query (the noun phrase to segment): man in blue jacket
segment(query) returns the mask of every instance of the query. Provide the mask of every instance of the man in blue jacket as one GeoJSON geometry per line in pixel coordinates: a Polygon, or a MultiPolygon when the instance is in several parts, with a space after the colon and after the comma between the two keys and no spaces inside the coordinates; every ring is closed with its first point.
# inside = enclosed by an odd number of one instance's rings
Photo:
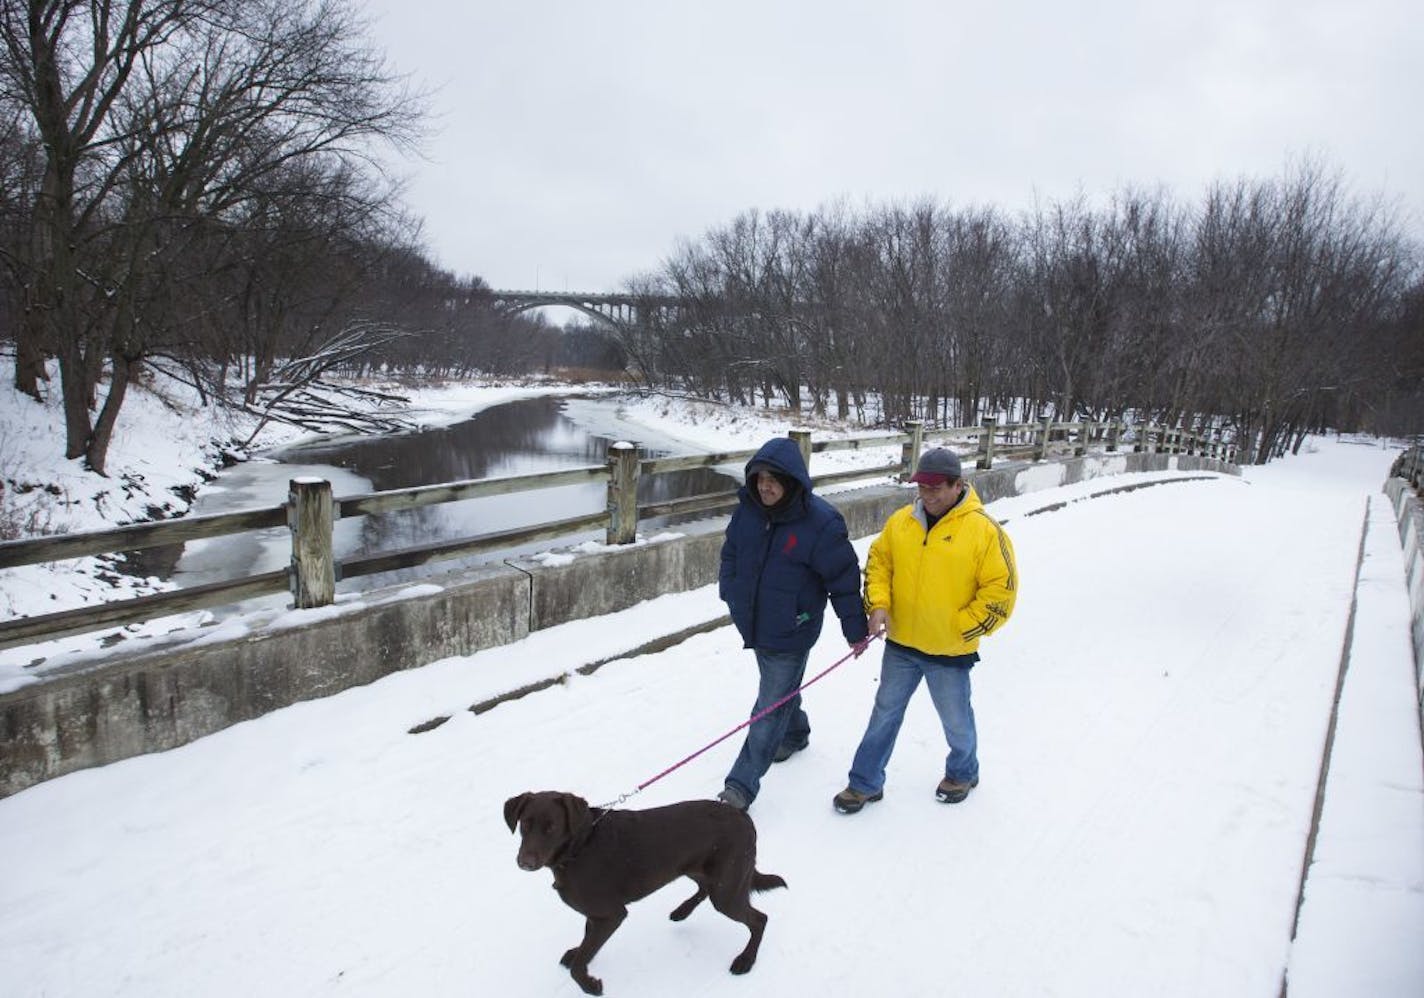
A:
{"type": "MultiPolygon", "coordinates": [[[[754,651],[761,676],[753,717],[801,686],[810,650],[819,638],[828,599],[852,648],[868,638],[867,619],[860,591],[859,565],[841,513],[813,492],[809,474],[797,443],[788,438],[774,438],[762,446],[746,467],[746,483],[739,491],[739,504],[728,524],[720,558],[719,591],[746,646],[754,651]]],[[[727,776],[719,799],[739,809],[746,810],[758,794],[760,782],[772,763],[783,761],[809,744],[810,724],[799,694],[751,725],[736,761],[727,776]]]]}

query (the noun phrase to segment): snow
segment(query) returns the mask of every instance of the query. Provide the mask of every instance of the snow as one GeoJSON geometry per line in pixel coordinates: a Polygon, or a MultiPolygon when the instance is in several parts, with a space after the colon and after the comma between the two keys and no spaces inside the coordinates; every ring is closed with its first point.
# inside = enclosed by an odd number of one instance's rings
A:
{"type": "Polygon", "coordinates": [[[1414,683],[1389,663],[1410,659],[1410,605],[1398,576],[1399,541],[1392,506],[1385,496],[1371,496],[1358,592],[1359,598],[1348,681],[1342,693],[1340,726],[1332,753],[1329,788],[1300,924],[1298,952],[1291,968],[1291,994],[1297,998],[1351,994],[1419,994],[1424,975],[1419,929],[1421,844],[1416,834],[1420,811],[1418,758],[1391,749],[1417,735],[1419,719],[1410,702],[1414,683]],[[1352,955],[1348,964],[1330,958],[1340,949],[1352,955]]]}
{"type": "MultiPolygon", "coordinates": [[[[1394,452],[1376,442],[1313,438],[1304,453],[1234,476],[1160,473],[1057,486],[989,504],[1014,537],[1024,588],[1013,620],[984,645],[974,676],[984,782],[961,806],[933,800],[945,746],[925,694],[911,704],[883,800],[850,817],[831,810],[873,699],[879,649],[837,668],[808,691],[812,745],[770,773],[751,812],[759,827],[759,869],[783,875],[790,887],[756,897],[771,919],[758,963],[745,980],[726,973],[746,931],[705,906],[677,925],[665,916],[689,891],[682,881],[641,902],[591,965],[611,996],[795,994],[1277,996],[1288,966],[1291,995],[1421,995],[1424,982],[1424,783],[1402,562],[1382,484],[1394,452]],[[1356,614],[1320,831],[1295,945],[1290,940],[1321,763],[1352,605],[1356,614]],[[1155,487],[1105,495],[1113,485],[1151,481],[1155,487]]],[[[647,641],[716,618],[725,610],[709,585],[275,712],[176,749],[65,776],[0,801],[0,958],[6,995],[579,995],[557,957],[580,938],[581,920],[549,890],[549,873],[519,871],[501,805],[522,790],[559,789],[609,803],[743,721],[755,695],[755,663],[727,626],[655,654],[629,654],[647,641]],[[475,714],[465,708],[556,675],[564,682],[475,714]],[[444,715],[450,720],[420,735],[410,729],[444,715]],[[591,676],[573,670],[611,658],[591,676]]],[[[712,450],[751,448],[786,426],[650,398],[624,414],[712,450]]],[[[643,807],[715,795],[740,743],[734,737],[656,782],[624,806],[643,807]]],[[[846,652],[831,626],[810,659],[814,675],[846,652]]]]}
{"type": "MultiPolygon", "coordinates": [[[[63,414],[57,386],[43,405],[17,392],[8,377],[0,382],[0,474],[5,490],[0,495],[1,522],[28,528],[25,533],[97,530],[153,518],[150,511],[161,508],[169,516],[187,506],[177,492],[196,489],[218,458],[211,437],[236,435],[236,426],[222,414],[203,420],[184,419],[177,413],[193,399],[149,390],[139,383],[129,394],[112,437],[109,461],[110,478],[102,478],[85,471],[80,460],[63,459],[63,414]]],[[[7,617],[47,613],[97,601],[112,593],[113,586],[101,579],[105,567],[95,558],[0,571],[0,613],[7,617]]],[[[155,591],[158,584],[125,579],[123,585],[136,594],[155,591]]]]}
{"type": "MultiPolygon", "coordinates": [[[[85,471],[80,460],[63,459],[63,417],[57,389],[41,404],[17,392],[7,379],[0,386],[0,523],[18,526],[22,536],[96,530],[178,514],[188,507],[187,495],[198,494],[192,512],[204,513],[203,501],[224,492],[271,495],[270,479],[330,480],[336,496],[369,492],[370,482],[339,467],[274,464],[262,451],[314,440],[315,435],[281,423],[267,423],[247,452],[232,444],[251,435],[255,421],[239,414],[199,407],[196,394],[180,383],[146,378],[132,386],[116,426],[105,478],[85,471]],[[247,459],[215,481],[209,481],[225,450],[247,459]]],[[[46,614],[105,601],[174,589],[177,583],[120,573],[112,558],[81,558],[0,571],[0,619],[46,614]]],[[[0,651],[0,693],[34,681],[33,666],[41,662],[53,665],[99,654],[116,640],[146,639],[213,623],[213,613],[177,614],[106,631],[0,651]]],[[[568,384],[445,384],[416,388],[394,383],[373,386],[411,399],[404,416],[420,429],[445,425],[506,401],[570,391],[568,384]]],[[[277,537],[254,551],[252,565],[213,564],[214,558],[231,558],[231,546],[212,541],[188,543],[182,569],[200,582],[269,570],[290,560],[290,541],[285,531],[271,531],[277,537]]],[[[357,520],[335,524],[338,534],[360,529],[357,520]]],[[[254,498],[238,506],[254,509],[270,503],[254,498]]],[[[600,386],[580,386],[579,391],[595,394],[609,390],[600,386]]]]}

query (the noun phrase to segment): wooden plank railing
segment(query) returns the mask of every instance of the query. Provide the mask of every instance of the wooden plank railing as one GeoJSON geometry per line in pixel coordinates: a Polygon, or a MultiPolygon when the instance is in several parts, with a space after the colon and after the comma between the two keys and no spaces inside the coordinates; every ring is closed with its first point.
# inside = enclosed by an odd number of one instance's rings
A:
{"type": "MultiPolygon", "coordinates": [[[[294,479],[287,504],[236,512],[0,543],[0,569],[88,556],[144,549],[286,525],[292,531],[293,563],[289,569],[82,608],[0,622],[0,649],[232,603],[284,591],[292,593],[295,606],[322,606],[332,602],[337,581],[569,536],[603,526],[608,544],[633,542],[640,519],[721,510],[736,504],[736,489],[640,505],[636,503],[637,483],[645,475],[747,463],[756,450],[638,459],[634,447],[613,445],[607,464],[526,475],[455,482],[332,498],[328,482],[294,479]],[[603,511],[542,524],[337,561],[333,554],[332,521],[358,516],[415,509],[461,500],[601,481],[609,485],[609,500],[603,511]]],[[[813,476],[816,486],[912,474],[920,452],[930,443],[950,447],[983,470],[999,462],[1086,454],[1090,449],[1117,452],[1126,429],[1122,423],[1065,422],[999,423],[987,419],[979,427],[952,427],[925,433],[920,422],[906,423],[905,432],[813,441],[809,430],[790,430],[807,459],[814,453],[901,448],[896,461],[813,476]]],[[[1140,426],[1133,428],[1133,450],[1197,454],[1234,461],[1236,449],[1219,438],[1197,436],[1177,428],[1140,426]]]]}

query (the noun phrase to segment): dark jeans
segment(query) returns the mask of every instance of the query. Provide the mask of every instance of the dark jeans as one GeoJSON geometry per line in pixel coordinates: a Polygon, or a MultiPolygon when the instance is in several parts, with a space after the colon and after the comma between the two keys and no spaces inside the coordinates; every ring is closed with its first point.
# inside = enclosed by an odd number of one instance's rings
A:
{"type": "MultiPolygon", "coordinates": [[[[810,726],[808,717],[801,705],[802,697],[798,694],[748,727],[742,748],[724,782],[743,791],[749,801],[754,800],[758,793],[761,779],[770,767],[775,750],[783,744],[793,748],[803,748],[809,742],[810,726]]],[[[801,685],[810,651],[794,652],[765,651],[755,650],[760,675],[759,692],[751,714],[756,715],[801,685]]]]}

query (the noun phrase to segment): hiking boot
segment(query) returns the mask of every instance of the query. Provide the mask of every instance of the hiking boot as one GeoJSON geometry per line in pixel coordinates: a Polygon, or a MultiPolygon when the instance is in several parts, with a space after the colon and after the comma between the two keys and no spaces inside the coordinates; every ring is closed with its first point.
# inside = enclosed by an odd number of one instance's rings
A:
{"type": "Polygon", "coordinates": [[[806,743],[799,745],[790,745],[786,743],[782,743],[775,751],[772,758],[772,763],[779,763],[788,760],[791,756],[807,747],[806,743]]]}
{"type": "Polygon", "coordinates": [[[728,784],[717,796],[718,800],[740,811],[747,811],[751,802],[744,792],[738,787],[728,784]]]}
{"type": "Polygon", "coordinates": [[[848,787],[833,797],[833,805],[838,812],[845,814],[853,814],[859,812],[866,803],[880,801],[883,797],[883,791],[878,791],[872,794],[865,794],[848,787]]]}
{"type": "Polygon", "coordinates": [[[958,782],[945,778],[938,784],[935,794],[938,801],[951,804],[962,802],[979,782],[977,777],[967,782],[958,782]]]}

